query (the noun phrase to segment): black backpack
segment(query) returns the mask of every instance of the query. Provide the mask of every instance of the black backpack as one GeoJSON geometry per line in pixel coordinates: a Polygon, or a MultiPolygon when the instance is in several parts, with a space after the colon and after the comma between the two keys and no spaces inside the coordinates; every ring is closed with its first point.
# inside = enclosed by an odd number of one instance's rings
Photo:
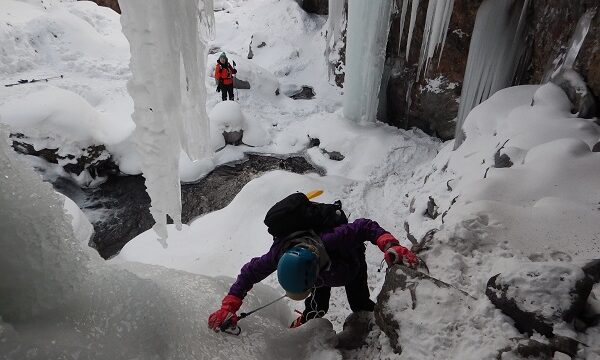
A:
{"type": "Polygon", "coordinates": [[[343,224],[347,224],[348,220],[346,215],[342,209],[342,205],[339,200],[331,204],[318,203],[310,201],[306,195],[302,193],[295,193],[288,196],[275,204],[267,213],[264,222],[268,228],[268,232],[276,238],[283,238],[294,232],[305,230],[312,230],[318,234],[343,224]]]}

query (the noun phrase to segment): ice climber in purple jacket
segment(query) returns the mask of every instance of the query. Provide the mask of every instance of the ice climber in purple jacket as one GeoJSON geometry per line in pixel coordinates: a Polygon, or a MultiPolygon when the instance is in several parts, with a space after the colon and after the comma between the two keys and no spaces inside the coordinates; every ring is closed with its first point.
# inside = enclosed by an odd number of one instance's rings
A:
{"type": "Polygon", "coordinates": [[[372,220],[366,219],[358,219],[350,223],[341,225],[317,235],[311,231],[305,231],[294,233],[282,239],[276,237],[270,249],[265,255],[254,258],[243,266],[236,280],[223,300],[221,308],[209,316],[208,326],[217,332],[226,321],[235,328],[238,320],[236,313],[242,305],[242,300],[253,286],[274,272],[278,271],[278,280],[290,298],[297,300],[305,299],[305,311],[292,323],[291,327],[297,327],[309,320],[324,316],[328,310],[331,288],[344,286],[351,311],[374,311],[374,303],[370,298],[367,280],[367,267],[365,259],[365,241],[378,246],[384,254],[384,258],[388,265],[400,263],[404,260],[412,267],[416,267],[418,260],[414,253],[399,244],[398,240],[372,220]]]}

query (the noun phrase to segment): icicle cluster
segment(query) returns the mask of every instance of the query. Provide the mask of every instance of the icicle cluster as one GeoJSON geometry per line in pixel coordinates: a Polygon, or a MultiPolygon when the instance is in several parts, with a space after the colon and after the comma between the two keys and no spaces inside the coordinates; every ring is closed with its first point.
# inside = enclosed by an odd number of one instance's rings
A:
{"type": "MultiPolygon", "coordinates": [[[[435,52],[439,47],[438,64],[441,58],[448,28],[450,21],[454,4],[454,0],[429,0],[427,10],[425,27],[423,34],[418,66],[417,81],[422,71],[426,73],[429,65],[429,61],[433,58],[435,52]]],[[[407,13],[409,2],[411,3],[411,14],[405,52],[407,61],[409,56],[417,13],[420,0],[403,0],[402,5],[400,19],[400,33],[399,40],[401,43],[404,30],[404,26],[407,13]]],[[[402,48],[401,44],[398,45],[399,53],[402,48]]]]}
{"type": "Polygon", "coordinates": [[[389,31],[389,23],[392,7],[392,0],[375,0],[371,1],[357,0],[349,0],[346,59],[346,71],[344,89],[344,107],[343,112],[345,117],[362,123],[375,121],[382,75],[385,61],[387,39],[389,31]]]}
{"type": "Polygon", "coordinates": [[[135,141],[142,160],[142,168],[151,200],[150,212],[156,222],[154,229],[161,238],[161,243],[166,247],[166,216],[170,215],[176,225],[181,228],[181,197],[178,164],[182,148],[192,160],[197,160],[209,152],[208,129],[209,124],[205,106],[206,90],[204,85],[207,49],[206,38],[212,35],[214,25],[213,0],[129,0],[121,2],[123,32],[130,41],[132,78],[127,85],[134,102],[135,108],[132,118],[136,124],[135,141]]]}
{"type": "Polygon", "coordinates": [[[476,106],[499,90],[512,85],[523,69],[528,49],[526,41],[525,20],[525,15],[529,0],[484,0],[477,13],[468,56],[458,113],[455,137],[455,149],[464,141],[462,126],[469,112],[476,106]]]}

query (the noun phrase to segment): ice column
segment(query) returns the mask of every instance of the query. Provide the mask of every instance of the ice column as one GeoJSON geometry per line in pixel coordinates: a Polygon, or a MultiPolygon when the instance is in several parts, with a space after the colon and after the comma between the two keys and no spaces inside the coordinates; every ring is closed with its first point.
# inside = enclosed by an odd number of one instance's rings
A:
{"type": "Polygon", "coordinates": [[[392,0],[374,0],[370,1],[358,0],[349,0],[346,59],[346,71],[344,89],[344,105],[343,112],[345,117],[361,123],[374,122],[377,110],[378,98],[385,59],[385,55],[392,4],[392,0]]]}
{"type": "Polygon", "coordinates": [[[457,119],[454,149],[458,148],[464,140],[464,135],[462,128],[465,118],[472,109],[497,91],[512,85],[522,72],[528,51],[525,27],[525,15],[529,0],[484,0],[477,13],[470,45],[457,119]]]}
{"type": "Polygon", "coordinates": [[[128,89],[134,101],[133,119],[136,124],[134,140],[142,160],[142,168],[146,182],[147,191],[151,199],[150,211],[156,223],[153,229],[158,233],[162,245],[166,247],[166,216],[170,216],[176,225],[181,229],[181,196],[178,163],[182,148],[192,160],[197,160],[209,152],[209,123],[205,108],[206,90],[204,85],[207,53],[207,38],[212,35],[214,25],[213,0],[121,0],[123,32],[130,41],[132,77],[128,84],[128,89]]]}

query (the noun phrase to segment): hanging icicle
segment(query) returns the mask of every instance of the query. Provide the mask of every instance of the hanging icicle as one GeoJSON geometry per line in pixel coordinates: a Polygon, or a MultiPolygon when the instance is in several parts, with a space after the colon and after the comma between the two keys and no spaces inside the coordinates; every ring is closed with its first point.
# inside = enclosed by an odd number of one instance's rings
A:
{"type": "Polygon", "coordinates": [[[596,8],[590,8],[583,14],[579,20],[571,38],[566,53],[561,53],[553,62],[554,66],[551,71],[546,72],[543,79],[543,83],[550,81],[551,78],[558,74],[564,69],[573,69],[574,64],[578,54],[590,28],[592,20],[596,14],[597,10],[596,8]]]}
{"type": "Polygon", "coordinates": [[[429,0],[424,31],[422,39],[421,50],[418,65],[417,80],[419,79],[422,70],[426,73],[430,61],[439,45],[442,44],[442,47],[439,52],[439,57],[441,60],[442,49],[445,42],[446,35],[453,8],[454,0],[429,0]]]}
{"type": "Polygon", "coordinates": [[[409,30],[407,40],[406,51],[405,49],[406,57],[406,61],[408,61],[412,39],[412,38],[414,32],[414,28],[416,20],[416,17],[420,0],[412,0],[411,16],[409,24],[409,30]]]}
{"type": "Polygon", "coordinates": [[[458,148],[464,140],[464,135],[462,127],[466,117],[472,109],[497,91],[512,85],[521,76],[528,50],[525,27],[525,14],[530,0],[484,0],[477,13],[467,61],[457,120],[454,149],[458,148]]]}

